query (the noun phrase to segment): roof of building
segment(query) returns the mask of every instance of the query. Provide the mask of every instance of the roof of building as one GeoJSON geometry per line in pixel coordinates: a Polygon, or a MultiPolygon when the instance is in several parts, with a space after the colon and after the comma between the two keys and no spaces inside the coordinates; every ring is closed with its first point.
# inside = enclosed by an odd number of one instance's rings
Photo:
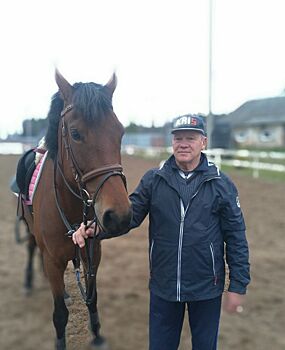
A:
{"type": "Polygon", "coordinates": [[[230,119],[233,127],[242,126],[256,125],[265,124],[285,124],[285,96],[280,96],[278,97],[274,97],[249,101],[240,106],[238,109],[229,114],[230,119]]]}

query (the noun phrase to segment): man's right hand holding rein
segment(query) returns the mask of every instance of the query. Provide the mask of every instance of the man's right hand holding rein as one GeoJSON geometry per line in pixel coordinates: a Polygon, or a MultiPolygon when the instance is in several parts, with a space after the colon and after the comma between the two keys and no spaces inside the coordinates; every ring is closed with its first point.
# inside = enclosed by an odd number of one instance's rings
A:
{"type": "Polygon", "coordinates": [[[85,239],[89,238],[87,237],[92,237],[94,236],[95,224],[94,222],[86,231],[85,226],[82,222],[78,230],[73,233],[72,238],[74,244],[78,244],[79,247],[82,248],[85,246],[85,239]]]}

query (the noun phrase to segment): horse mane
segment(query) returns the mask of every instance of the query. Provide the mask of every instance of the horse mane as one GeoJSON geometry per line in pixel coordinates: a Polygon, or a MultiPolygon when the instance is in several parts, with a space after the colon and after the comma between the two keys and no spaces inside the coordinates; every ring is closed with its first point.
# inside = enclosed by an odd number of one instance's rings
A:
{"type": "MultiPolygon", "coordinates": [[[[96,122],[100,122],[105,112],[112,109],[112,102],[111,98],[106,91],[106,88],[102,85],[90,82],[92,83],[76,83],[73,85],[74,91],[72,103],[73,103],[75,109],[80,112],[87,123],[96,122]]],[[[63,110],[64,104],[63,100],[60,95],[59,91],[52,96],[50,108],[47,118],[48,118],[48,127],[45,139],[46,146],[49,152],[49,156],[54,159],[57,153],[58,147],[58,128],[61,117],[61,111],[63,110]]]]}

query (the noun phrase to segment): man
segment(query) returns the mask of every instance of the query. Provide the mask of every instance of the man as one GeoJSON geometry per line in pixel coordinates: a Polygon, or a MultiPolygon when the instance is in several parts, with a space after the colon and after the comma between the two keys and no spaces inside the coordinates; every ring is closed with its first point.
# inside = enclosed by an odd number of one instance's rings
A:
{"type": "MultiPolygon", "coordinates": [[[[172,144],[173,154],[160,169],[149,170],[143,177],[135,191],[130,196],[133,208],[133,218],[130,229],[139,226],[149,213],[150,300],[149,350],[178,350],[186,305],[192,337],[192,348],[196,350],[216,350],[222,297],[225,280],[225,266],[224,251],[229,270],[230,283],[225,296],[225,307],[229,312],[240,311],[247,285],[250,281],[247,242],[245,234],[245,226],[236,188],[230,179],[208,160],[202,151],[206,148],[207,139],[203,119],[198,115],[186,115],[174,119],[172,132],[173,136],[172,144]]],[[[83,225],[73,236],[73,241],[82,247],[87,236],[93,234],[92,230],[85,231],[83,225]]],[[[109,237],[102,232],[101,237],[109,237]]]]}

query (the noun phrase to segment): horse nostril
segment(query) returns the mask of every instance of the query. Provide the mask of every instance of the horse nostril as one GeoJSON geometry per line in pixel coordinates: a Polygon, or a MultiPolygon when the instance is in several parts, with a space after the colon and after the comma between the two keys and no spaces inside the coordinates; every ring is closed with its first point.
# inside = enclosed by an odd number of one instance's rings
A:
{"type": "Polygon", "coordinates": [[[122,216],[118,216],[115,211],[111,210],[108,210],[104,213],[103,218],[103,224],[104,228],[108,233],[113,234],[118,234],[124,232],[128,229],[130,223],[131,217],[131,212],[126,215],[122,216]]]}
{"type": "Polygon", "coordinates": [[[104,227],[108,227],[113,220],[115,219],[116,215],[113,210],[108,210],[104,213],[103,218],[103,223],[104,227]]]}

